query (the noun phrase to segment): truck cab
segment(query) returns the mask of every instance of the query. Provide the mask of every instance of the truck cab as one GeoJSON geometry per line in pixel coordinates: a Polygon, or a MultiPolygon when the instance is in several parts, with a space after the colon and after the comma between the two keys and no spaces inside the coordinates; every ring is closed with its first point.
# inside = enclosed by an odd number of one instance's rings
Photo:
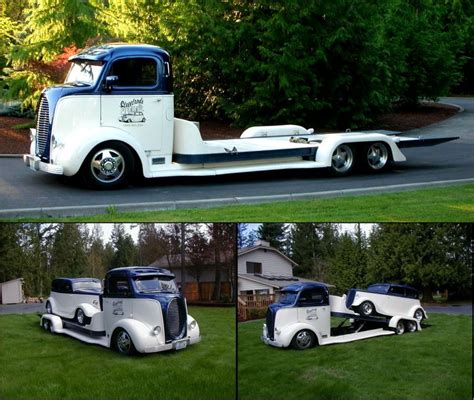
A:
{"type": "Polygon", "coordinates": [[[349,342],[383,335],[402,334],[406,331],[413,332],[421,329],[420,321],[410,317],[395,315],[390,318],[360,316],[345,306],[345,297],[330,295],[327,284],[316,282],[297,282],[282,289],[277,301],[268,307],[261,338],[264,343],[276,347],[291,347],[301,350],[312,347],[317,344],[323,345],[349,342]],[[333,326],[331,317],[343,319],[338,326],[333,326]]]}
{"type": "Polygon", "coordinates": [[[174,280],[174,275],[167,270],[161,268],[141,267],[114,268],[106,274],[103,293],[98,296],[98,307],[76,297],[67,303],[68,313],[57,313],[64,308],[61,298],[50,297],[49,302],[54,305],[41,317],[41,326],[54,333],[64,333],[86,342],[102,345],[106,347],[113,347],[123,354],[131,354],[137,351],[143,353],[182,349],[201,340],[197,322],[188,314],[186,301],[183,295],[178,289],[174,280]]]}

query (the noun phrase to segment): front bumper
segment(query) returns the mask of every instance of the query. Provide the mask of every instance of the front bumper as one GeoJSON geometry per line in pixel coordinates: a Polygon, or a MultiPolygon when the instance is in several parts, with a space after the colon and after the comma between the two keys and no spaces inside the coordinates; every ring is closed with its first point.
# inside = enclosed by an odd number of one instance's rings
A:
{"type": "Polygon", "coordinates": [[[261,340],[266,344],[275,347],[284,347],[281,344],[275,341],[273,341],[266,336],[262,335],[261,338],[261,340]]]}
{"type": "Polygon", "coordinates": [[[41,171],[53,174],[59,175],[63,175],[63,167],[59,165],[56,165],[48,163],[42,162],[39,157],[28,154],[23,154],[23,160],[26,166],[33,170],[37,171],[41,171]]]}
{"type": "Polygon", "coordinates": [[[147,353],[151,353],[172,350],[176,350],[185,349],[187,346],[195,344],[201,341],[201,336],[193,337],[195,338],[190,337],[183,339],[176,340],[172,342],[160,345],[155,346],[151,346],[144,348],[141,352],[147,353]],[[185,343],[185,346],[178,345],[178,343],[185,343]]]}

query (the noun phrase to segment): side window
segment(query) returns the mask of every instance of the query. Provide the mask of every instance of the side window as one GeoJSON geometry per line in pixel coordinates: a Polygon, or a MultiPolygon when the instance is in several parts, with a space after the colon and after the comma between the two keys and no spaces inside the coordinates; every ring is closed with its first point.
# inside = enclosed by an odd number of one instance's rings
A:
{"type": "Polygon", "coordinates": [[[389,294],[400,296],[405,296],[405,289],[401,287],[391,286],[389,292],[389,294]]]}
{"type": "Polygon", "coordinates": [[[51,291],[56,292],[60,291],[59,290],[59,281],[55,279],[55,280],[52,281],[51,291]]]}
{"type": "Polygon", "coordinates": [[[155,60],[151,58],[129,58],[118,60],[113,63],[108,75],[114,75],[118,77],[118,81],[114,86],[121,87],[152,87],[156,85],[158,76],[157,69],[157,64],[155,60]]]}
{"type": "Polygon", "coordinates": [[[301,292],[298,302],[299,306],[309,306],[328,305],[328,300],[326,294],[324,290],[319,288],[315,288],[313,289],[308,289],[301,292]]]}
{"type": "Polygon", "coordinates": [[[131,293],[128,278],[123,275],[117,275],[109,278],[108,287],[108,292],[109,296],[124,297],[129,297],[131,293]]]}
{"type": "Polygon", "coordinates": [[[415,290],[407,288],[406,291],[406,297],[416,299],[418,298],[418,292],[415,290]]]}
{"type": "Polygon", "coordinates": [[[71,282],[67,281],[64,281],[64,287],[63,285],[64,291],[64,293],[72,293],[72,286],[71,282]]]}

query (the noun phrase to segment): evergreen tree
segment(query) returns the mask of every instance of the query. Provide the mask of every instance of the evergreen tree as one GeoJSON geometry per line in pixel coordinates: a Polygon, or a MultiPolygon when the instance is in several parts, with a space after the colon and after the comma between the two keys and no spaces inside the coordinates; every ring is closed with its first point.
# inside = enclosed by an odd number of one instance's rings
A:
{"type": "Polygon", "coordinates": [[[115,251],[112,261],[112,264],[114,268],[130,266],[136,265],[138,256],[137,249],[132,237],[129,233],[125,232],[125,228],[123,224],[119,224],[115,223],[113,228],[111,236],[111,241],[115,251]]]}
{"type": "Polygon", "coordinates": [[[80,225],[72,223],[67,223],[63,224],[59,224],[53,240],[53,244],[51,254],[51,271],[54,276],[78,277],[83,276],[87,268],[86,241],[82,231],[80,225]]]}
{"type": "Polygon", "coordinates": [[[285,239],[286,241],[287,228],[286,224],[282,223],[262,223],[257,230],[257,235],[259,239],[269,242],[271,246],[279,250],[283,250],[285,239]]]}

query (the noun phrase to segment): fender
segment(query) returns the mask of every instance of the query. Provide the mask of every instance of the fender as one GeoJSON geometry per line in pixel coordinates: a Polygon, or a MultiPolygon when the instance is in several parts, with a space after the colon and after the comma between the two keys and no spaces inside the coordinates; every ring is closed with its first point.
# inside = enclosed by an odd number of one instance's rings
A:
{"type": "Polygon", "coordinates": [[[397,323],[401,320],[408,321],[412,321],[416,323],[417,327],[417,331],[419,331],[423,328],[421,328],[421,324],[415,319],[413,318],[409,318],[401,316],[395,316],[391,318],[389,322],[389,328],[396,329],[397,323]]]}
{"type": "Polygon", "coordinates": [[[393,161],[397,162],[406,161],[406,158],[396,145],[394,139],[385,135],[376,133],[367,134],[347,133],[342,134],[326,135],[318,148],[315,161],[324,164],[330,168],[332,159],[331,158],[333,153],[337,146],[344,143],[359,143],[382,142],[388,145],[391,151],[393,161]]]}
{"type": "Polygon", "coordinates": [[[415,312],[417,309],[421,309],[423,313],[425,319],[428,319],[427,313],[421,305],[414,305],[414,306],[410,308],[408,315],[412,317],[413,317],[415,312]]]}
{"type": "Polygon", "coordinates": [[[149,176],[149,171],[147,157],[141,145],[132,135],[125,131],[114,127],[98,127],[90,130],[78,132],[79,131],[71,132],[66,136],[54,134],[58,144],[51,152],[51,157],[54,161],[54,163],[63,167],[63,174],[67,176],[73,176],[79,171],[85,159],[92,149],[98,145],[105,142],[112,141],[122,142],[132,148],[137,154],[140,159],[144,176],[149,176]]]}
{"type": "Polygon", "coordinates": [[[288,347],[291,343],[294,336],[298,331],[305,329],[309,330],[314,333],[319,343],[321,342],[321,338],[319,334],[315,330],[313,326],[305,322],[297,322],[286,326],[281,329],[279,335],[276,331],[275,337],[275,341],[279,343],[284,347],[288,347]]]}
{"type": "Polygon", "coordinates": [[[101,312],[99,309],[88,303],[80,303],[77,308],[81,308],[84,313],[86,317],[90,317],[91,318],[96,314],[101,312]]]}
{"type": "MultiPolygon", "coordinates": [[[[54,298],[50,297],[49,296],[46,302],[48,302],[49,301],[51,305],[53,315],[54,314],[56,314],[57,310],[57,306],[55,301],[54,298]]],[[[45,304],[46,306],[46,303],[45,304]]]]}
{"type": "Polygon", "coordinates": [[[46,314],[41,317],[40,322],[40,326],[44,325],[43,324],[43,319],[47,319],[52,322],[51,323],[52,327],[52,332],[55,333],[59,330],[63,329],[62,319],[58,316],[56,315],[52,315],[46,314]]]}
{"type": "Polygon", "coordinates": [[[363,292],[358,292],[356,293],[360,295],[355,297],[352,303],[351,308],[354,307],[356,307],[363,303],[365,301],[370,301],[374,306],[375,307],[374,301],[370,298],[366,296],[363,295],[363,292]]]}
{"type": "Polygon", "coordinates": [[[197,322],[191,315],[187,314],[187,318],[188,330],[187,328],[188,337],[190,338],[191,344],[196,342],[200,340],[200,330],[199,326],[197,322]],[[191,329],[191,325],[194,321],[195,327],[191,329]]]}
{"type": "Polygon", "coordinates": [[[153,328],[137,320],[126,318],[116,322],[108,332],[108,346],[111,347],[113,334],[119,328],[125,329],[130,336],[137,351],[142,352],[146,352],[146,349],[150,347],[154,347],[165,343],[164,330],[156,336],[151,333],[153,328]]]}

